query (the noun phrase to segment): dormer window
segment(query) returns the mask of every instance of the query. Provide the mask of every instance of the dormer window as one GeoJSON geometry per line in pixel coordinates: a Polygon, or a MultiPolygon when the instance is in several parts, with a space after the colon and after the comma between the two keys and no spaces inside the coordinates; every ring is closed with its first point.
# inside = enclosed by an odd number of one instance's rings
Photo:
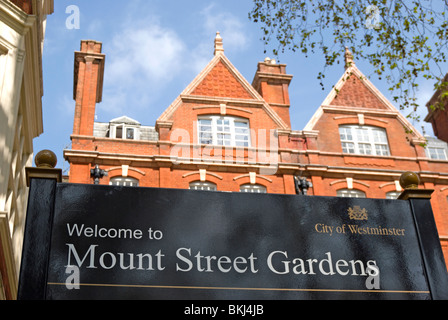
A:
{"type": "Polygon", "coordinates": [[[113,138],[120,139],[137,140],[138,127],[137,129],[137,127],[125,124],[111,124],[110,131],[110,137],[113,138]]]}
{"type": "Polygon", "coordinates": [[[135,134],[134,134],[136,129],[134,128],[127,128],[126,131],[126,139],[134,140],[135,134]]]}
{"type": "Polygon", "coordinates": [[[447,160],[447,156],[445,150],[445,148],[433,147],[428,147],[427,150],[427,154],[428,154],[430,159],[441,160],[447,160]]]}
{"type": "Polygon", "coordinates": [[[433,137],[427,136],[425,136],[425,137],[427,141],[427,146],[425,149],[427,157],[434,160],[448,160],[448,144],[444,141],[433,137]]]}
{"type": "Polygon", "coordinates": [[[125,116],[115,119],[110,122],[109,137],[118,139],[137,140],[139,139],[139,135],[140,131],[139,129],[141,125],[137,121],[125,116]]]}
{"type": "Polygon", "coordinates": [[[116,126],[115,129],[115,138],[122,138],[123,126],[124,125],[118,125],[120,126],[116,126]]]}

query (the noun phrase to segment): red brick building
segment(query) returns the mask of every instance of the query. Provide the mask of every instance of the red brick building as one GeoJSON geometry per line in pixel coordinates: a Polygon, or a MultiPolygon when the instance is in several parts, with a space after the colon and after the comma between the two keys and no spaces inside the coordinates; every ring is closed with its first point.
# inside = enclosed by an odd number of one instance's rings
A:
{"type": "MultiPolygon", "coordinates": [[[[437,90],[427,104],[428,114],[424,120],[427,122],[431,123],[434,132],[437,137],[443,141],[448,142],[448,104],[448,99],[443,93],[448,89],[447,86],[443,86],[437,90]]],[[[448,74],[446,74],[443,80],[443,83],[448,83],[448,74]]]]}
{"type": "Polygon", "coordinates": [[[94,122],[95,106],[101,99],[105,56],[101,51],[101,43],[94,41],[82,41],[80,51],[75,54],[74,98],[76,102],[72,148],[63,152],[70,165],[69,183],[94,183],[90,170],[96,166],[108,173],[99,183],[135,186],[245,192],[262,192],[284,194],[296,194],[295,177],[302,177],[313,183],[308,190],[309,195],[381,198],[396,198],[401,191],[398,179],[404,171],[416,171],[421,179],[420,188],[434,189],[432,203],[444,253],[448,258],[448,160],[432,159],[422,145],[426,140],[375,87],[356,66],[349,52],[346,53],[346,68],[335,89],[330,92],[307,125],[303,130],[292,130],[289,109],[291,105],[288,91],[292,76],[286,72],[286,65],[268,59],[259,63],[252,83],[248,82],[225,56],[221,37],[217,33],[214,56],[204,69],[160,116],[153,127],[141,125],[138,121],[124,116],[106,123],[94,122]]]}

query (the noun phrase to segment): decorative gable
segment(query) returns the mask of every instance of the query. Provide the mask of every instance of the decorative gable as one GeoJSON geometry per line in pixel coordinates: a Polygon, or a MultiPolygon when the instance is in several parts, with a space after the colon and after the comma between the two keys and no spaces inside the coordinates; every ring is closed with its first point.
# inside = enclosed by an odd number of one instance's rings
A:
{"type": "Polygon", "coordinates": [[[377,109],[386,110],[390,109],[378,98],[367,86],[364,79],[359,77],[355,74],[350,74],[347,78],[343,80],[342,87],[338,91],[336,95],[333,99],[328,105],[335,106],[340,106],[358,108],[362,108],[377,109]]]}
{"type": "Polygon", "coordinates": [[[202,81],[191,93],[191,95],[205,96],[212,97],[224,97],[244,99],[253,99],[252,95],[247,91],[224,64],[222,61],[218,61],[214,67],[206,76],[202,81]]]}
{"type": "Polygon", "coordinates": [[[382,116],[388,119],[396,118],[403,128],[412,133],[413,144],[417,144],[426,141],[422,134],[416,130],[412,124],[397,109],[373,84],[357,67],[350,52],[346,48],[345,59],[346,57],[345,72],[314,114],[305,127],[306,131],[316,130],[317,124],[325,113],[340,114],[340,116],[333,116],[333,120],[350,118],[361,125],[365,124],[366,119],[371,120],[388,122],[390,120],[381,119],[382,116]]]}
{"type": "Polygon", "coordinates": [[[241,74],[233,65],[224,54],[224,50],[222,44],[222,39],[218,32],[215,41],[215,54],[213,58],[207,65],[162,114],[156,122],[156,128],[164,127],[170,129],[173,122],[173,117],[177,110],[186,102],[202,103],[204,107],[210,108],[213,104],[220,108],[220,114],[226,109],[221,108],[224,105],[228,108],[251,114],[254,112],[249,109],[261,109],[275,124],[279,129],[290,129],[290,127],[269,104],[241,74]]]}

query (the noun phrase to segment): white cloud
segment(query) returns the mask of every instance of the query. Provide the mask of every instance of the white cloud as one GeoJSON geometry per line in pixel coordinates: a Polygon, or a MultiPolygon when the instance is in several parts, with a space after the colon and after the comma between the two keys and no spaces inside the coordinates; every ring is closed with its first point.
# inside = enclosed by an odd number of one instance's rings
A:
{"type": "Polygon", "coordinates": [[[136,74],[149,81],[155,82],[172,77],[171,71],[179,66],[179,58],[185,49],[184,43],[179,38],[175,32],[157,25],[153,25],[143,29],[127,29],[115,36],[112,42],[112,53],[110,65],[111,70],[109,76],[116,80],[121,80],[129,78],[136,74]]]}
{"type": "Polygon", "coordinates": [[[147,107],[153,97],[157,96],[162,88],[172,80],[180,66],[181,58],[185,51],[185,44],[173,30],[162,27],[156,21],[149,22],[145,21],[135,22],[129,27],[125,28],[114,36],[109,44],[104,43],[108,55],[106,63],[105,80],[104,108],[116,115],[124,114],[127,108],[142,108],[147,107]]]}
{"type": "MultiPolygon", "coordinates": [[[[161,18],[154,15],[139,15],[133,14],[128,16],[117,33],[113,35],[111,40],[103,40],[103,52],[107,54],[106,63],[103,102],[98,105],[99,115],[105,122],[110,118],[125,114],[129,116],[138,112],[148,111],[159,115],[172,101],[166,101],[168,94],[172,100],[185,88],[174,85],[179,79],[185,87],[206,65],[213,58],[213,42],[216,31],[220,31],[224,41],[224,49],[233,52],[241,51],[248,47],[248,41],[243,24],[232,14],[218,10],[213,3],[198,13],[193,29],[183,29],[176,25],[168,27],[161,23],[161,18]],[[172,92],[173,88],[177,88],[180,92],[172,92]],[[170,89],[169,93],[164,89],[170,89]]],[[[144,123],[153,120],[143,119],[137,116],[144,123]]]]}

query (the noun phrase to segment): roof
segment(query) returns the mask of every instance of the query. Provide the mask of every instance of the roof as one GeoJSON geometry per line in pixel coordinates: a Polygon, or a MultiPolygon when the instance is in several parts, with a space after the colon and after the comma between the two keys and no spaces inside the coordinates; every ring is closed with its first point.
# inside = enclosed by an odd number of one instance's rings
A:
{"type": "Polygon", "coordinates": [[[140,122],[139,122],[136,120],[124,115],[125,116],[123,116],[110,120],[110,123],[120,123],[136,125],[141,125],[140,122]]]}

